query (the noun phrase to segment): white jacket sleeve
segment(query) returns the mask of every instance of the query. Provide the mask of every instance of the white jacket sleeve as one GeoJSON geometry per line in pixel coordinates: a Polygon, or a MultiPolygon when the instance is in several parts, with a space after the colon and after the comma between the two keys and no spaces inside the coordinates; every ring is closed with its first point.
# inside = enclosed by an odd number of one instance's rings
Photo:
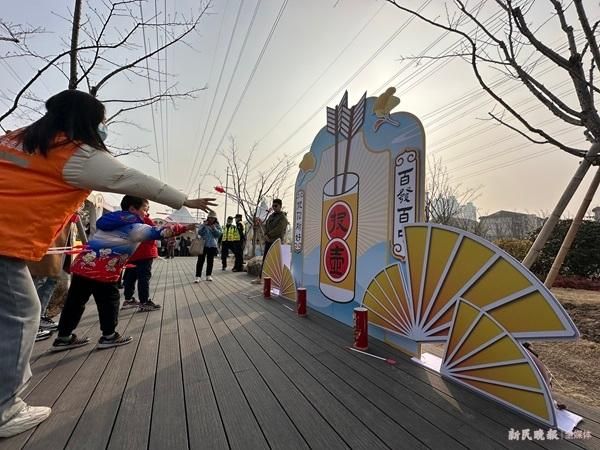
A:
{"type": "Polygon", "coordinates": [[[143,198],[169,206],[176,209],[181,208],[187,197],[183,193],[155,178],[144,174],[139,171],[126,166],[120,162],[113,156],[106,152],[97,150],[84,144],[72,156],[63,167],[63,177],[66,182],[77,188],[125,194],[143,198]]]}

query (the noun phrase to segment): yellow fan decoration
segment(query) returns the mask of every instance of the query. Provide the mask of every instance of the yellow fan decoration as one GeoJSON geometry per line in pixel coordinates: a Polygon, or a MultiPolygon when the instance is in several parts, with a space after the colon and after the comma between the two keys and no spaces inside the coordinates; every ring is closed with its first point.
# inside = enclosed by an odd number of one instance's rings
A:
{"type": "Polygon", "coordinates": [[[295,302],[296,300],[296,287],[294,279],[289,268],[283,264],[281,249],[281,240],[277,239],[271,246],[264,258],[262,273],[262,277],[271,277],[271,289],[277,294],[282,297],[295,302]]]}
{"type": "Polygon", "coordinates": [[[453,307],[461,297],[489,314],[517,339],[556,338],[576,338],[578,334],[575,326],[563,308],[539,280],[510,256],[492,244],[468,232],[437,224],[412,224],[404,227],[407,254],[405,262],[389,266],[374,277],[364,294],[363,306],[370,310],[370,320],[373,324],[407,337],[417,342],[436,341],[446,341],[452,324],[453,307]]]}
{"type": "Polygon", "coordinates": [[[493,398],[498,401],[550,426],[555,426],[556,419],[550,391],[537,367],[521,344],[491,316],[470,303],[460,300],[455,311],[454,323],[443,360],[441,371],[442,375],[451,378],[456,382],[493,398]]]}
{"type": "Polygon", "coordinates": [[[371,325],[418,342],[437,341],[446,342],[447,346],[441,369],[442,374],[546,424],[556,426],[556,421],[550,392],[537,368],[518,340],[551,339],[573,339],[580,335],[565,310],[545,286],[532,274],[511,256],[485,240],[468,232],[437,224],[411,224],[404,227],[406,259],[402,262],[388,266],[373,278],[364,294],[363,304],[369,311],[369,321],[371,325]]]}

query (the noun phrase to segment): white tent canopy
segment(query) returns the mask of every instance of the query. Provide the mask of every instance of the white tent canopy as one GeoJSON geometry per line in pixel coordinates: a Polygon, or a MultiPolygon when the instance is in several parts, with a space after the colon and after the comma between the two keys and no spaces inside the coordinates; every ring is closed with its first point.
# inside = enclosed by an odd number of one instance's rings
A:
{"type": "Polygon", "coordinates": [[[193,224],[198,222],[190,213],[186,207],[183,207],[178,210],[171,213],[164,219],[168,222],[173,222],[183,224],[193,224]]]}

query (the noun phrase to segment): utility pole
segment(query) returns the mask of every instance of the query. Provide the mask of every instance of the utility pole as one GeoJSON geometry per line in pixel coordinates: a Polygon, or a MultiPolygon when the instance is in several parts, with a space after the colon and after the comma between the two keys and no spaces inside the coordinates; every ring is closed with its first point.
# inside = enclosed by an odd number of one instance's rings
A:
{"type": "Polygon", "coordinates": [[[227,166],[226,171],[226,180],[225,193],[224,212],[224,217],[223,224],[225,224],[227,223],[226,218],[227,220],[227,208],[228,188],[229,168],[229,166],[227,166]]]}
{"type": "MultiPolygon", "coordinates": [[[[199,215],[199,209],[196,209],[196,216],[197,216],[196,218],[198,223],[200,222],[199,215]]],[[[201,183],[200,185],[199,183],[198,188],[198,194],[197,196],[199,199],[200,195],[201,183]]]]}

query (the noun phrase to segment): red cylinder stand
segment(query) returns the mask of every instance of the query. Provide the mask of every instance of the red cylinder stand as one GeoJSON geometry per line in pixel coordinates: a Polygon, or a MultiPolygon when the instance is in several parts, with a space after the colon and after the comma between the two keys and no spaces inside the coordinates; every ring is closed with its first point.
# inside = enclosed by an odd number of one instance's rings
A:
{"type": "Polygon", "coordinates": [[[354,308],[353,316],[354,322],[354,342],[353,347],[359,350],[363,350],[363,351],[368,349],[368,310],[362,307],[354,308]]]}
{"type": "Polygon", "coordinates": [[[264,277],[263,282],[263,294],[264,298],[270,298],[271,296],[271,278],[269,277],[264,277]]]}
{"type": "Polygon", "coordinates": [[[298,288],[297,291],[297,296],[296,311],[298,316],[301,317],[305,317],[307,314],[307,306],[306,289],[304,288],[298,288]]]}

